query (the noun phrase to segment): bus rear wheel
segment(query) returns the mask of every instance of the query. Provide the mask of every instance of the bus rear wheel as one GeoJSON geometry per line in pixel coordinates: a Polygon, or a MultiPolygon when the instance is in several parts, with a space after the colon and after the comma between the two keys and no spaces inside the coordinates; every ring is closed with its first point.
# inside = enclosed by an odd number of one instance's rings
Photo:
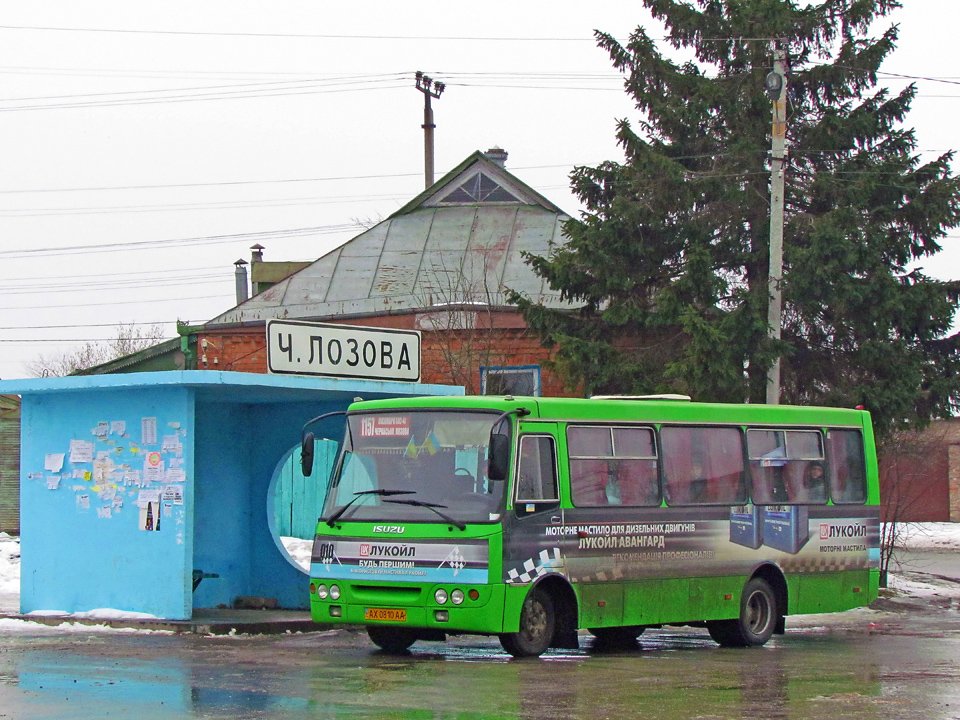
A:
{"type": "Polygon", "coordinates": [[[556,620],[554,604],[550,595],[541,589],[536,588],[528,594],[521,611],[519,632],[505,633],[499,636],[501,645],[507,652],[515,657],[537,657],[547,650],[551,643],[556,625],[556,620]]]}
{"type": "Polygon", "coordinates": [[[779,616],[776,597],[769,583],[761,578],[753,578],[744,587],[741,598],[739,618],[732,620],[711,621],[706,624],[710,635],[719,645],[727,647],[737,647],[760,646],[766,643],[774,632],[779,616]]]}
{"type": "Polygon", "coordinates": [[[372,642],[384,651],[393,654],[397,654],[405,652],[417,639],[416,635],[411,629],[386,626],[367,626],[367,632],[372,642]]]}

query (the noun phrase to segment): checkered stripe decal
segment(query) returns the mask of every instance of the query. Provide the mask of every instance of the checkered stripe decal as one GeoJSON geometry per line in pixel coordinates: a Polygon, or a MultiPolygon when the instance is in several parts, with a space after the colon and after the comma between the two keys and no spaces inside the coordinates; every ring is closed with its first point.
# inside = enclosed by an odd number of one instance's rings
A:
{"type": "Polygon", "coordinates": [[[528,584],[538,577],[550,572],[559,572],[562,568],[562,563],[559,547],[540,551],[538,558],[527,559],[519,570],[514,568],[507,571],[507,584],[528,584]]]}
{"type": "Polygon", "coordinates": [[[573,582],[602,582],[619,581],[625,579],[625,574],[622,567],[615,566],[606,571],[601,570],[594,574],[569,578],[573,582]]]}
{"type": "Polygon", "coordinates": [[[849,570],[867,569],[872,567],[876,567],[876,563],[871,563],[867,558],[859,557],[847,557],[836,555],[835,556],[800,558],[787,559],[780,563],[782,570],[788,573],[833,572],[849,570]]]}

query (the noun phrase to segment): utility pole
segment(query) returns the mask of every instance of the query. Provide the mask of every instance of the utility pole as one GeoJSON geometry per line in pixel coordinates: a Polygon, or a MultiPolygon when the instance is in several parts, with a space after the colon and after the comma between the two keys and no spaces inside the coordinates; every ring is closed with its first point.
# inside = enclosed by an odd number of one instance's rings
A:
{"type": "Polygon", "coordinates": [[[429,188],[434,182],[434,140],[433,131],[436,126],[433,121],[433,113],[431,105],[431,98],[439,98],[445,88],[445,84],[441,82],[436,82],[422,72],[417,71],[415,76],[416,80],[416,88],[424,94],[424,122],[422,126],[424,133],[425,177],[425,188],[429,188]]]}
{"type": "MultiPolygon", "coordinates": [[[[769,301],[767,318],[769,337],[778,342],[781,334],[783,253],[784,197],[784,173],[786,142],[786,102],[787,92],[785,52],[775,40],[772,46],[774,58],[773,71],[766,76],[765,89],[772,102],[771,163],[771,178],[768,290],[769,301]]],[[[780,378],[781,362],[778,355],[767,372],[766,403],[778,405],[780,397],[780,378]]]]}

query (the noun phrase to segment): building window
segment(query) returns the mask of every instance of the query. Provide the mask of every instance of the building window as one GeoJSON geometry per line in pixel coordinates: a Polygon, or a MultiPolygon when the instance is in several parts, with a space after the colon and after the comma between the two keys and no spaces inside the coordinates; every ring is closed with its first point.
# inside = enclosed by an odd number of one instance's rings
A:
{"type": "Polygon", "coordinates": [[[490,367],[481,367],[481,394],[488,395],[541,396],[540,366],[492,366],[490,367]]]}
{"type": "Polygon", "coordinates": [[[441,203],[460,204],[468,204],[484,202],[505,202],[520,203],[517,198],[484,173],[480,172],[470,177],[455,189],[439,200],[441,203]]]}

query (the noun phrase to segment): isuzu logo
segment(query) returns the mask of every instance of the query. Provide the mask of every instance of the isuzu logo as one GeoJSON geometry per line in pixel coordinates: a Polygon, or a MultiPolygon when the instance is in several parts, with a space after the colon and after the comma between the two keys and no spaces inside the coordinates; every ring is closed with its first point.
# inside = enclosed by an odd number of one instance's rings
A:
{"type": "Polygon", "coordinates": [[[379,533],[402,534],[405,533],[405,526],[395,525],[375,525],[372,532],[379,533]]]}

